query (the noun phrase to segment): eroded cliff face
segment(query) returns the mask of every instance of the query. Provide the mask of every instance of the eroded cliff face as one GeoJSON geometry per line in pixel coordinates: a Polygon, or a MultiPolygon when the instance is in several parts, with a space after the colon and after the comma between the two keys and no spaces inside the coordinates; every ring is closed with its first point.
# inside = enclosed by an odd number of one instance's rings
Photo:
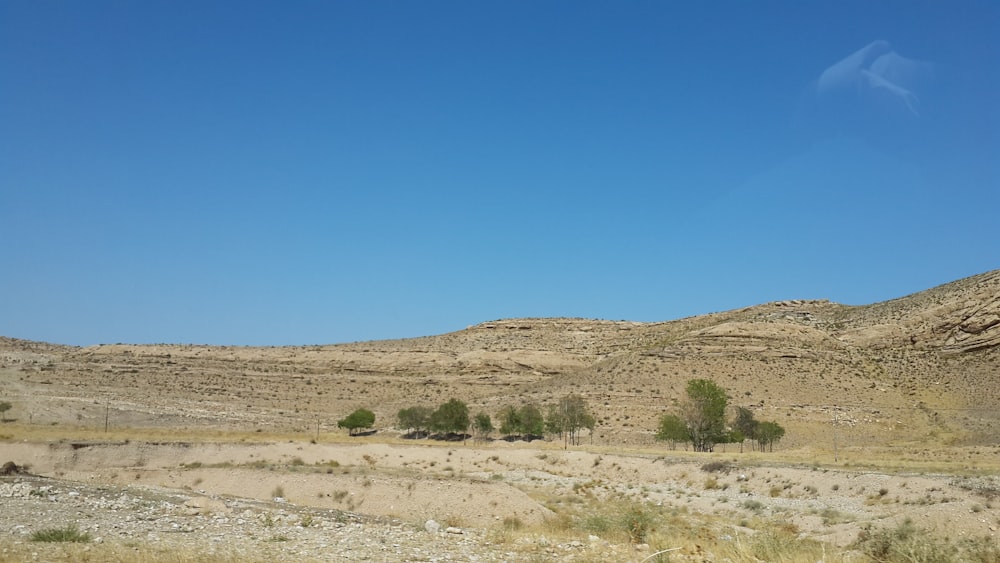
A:
{"type": "Polygon", "coordinates": [[[946,353],[956,353],[986,350],[1000,346],[1000,271],[992,271],[902,298],[858,308],[849,315],[845,323],[853,329],[847,332],[847,337],[854,336],[855,345],[877,348],[892,348],[909,346],[929,350],[939,350],[946,353]]]}

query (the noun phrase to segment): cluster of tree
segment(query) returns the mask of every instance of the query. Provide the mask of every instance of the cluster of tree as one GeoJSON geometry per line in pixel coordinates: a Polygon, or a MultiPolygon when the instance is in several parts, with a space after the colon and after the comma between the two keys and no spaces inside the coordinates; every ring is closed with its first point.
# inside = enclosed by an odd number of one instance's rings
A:
{"type": "Polygon", "coordinates": [[[738,443],[742,445],[744,441],[749,440],[763,451],[766,447],[773,450],[773,444],[784,436],[785,430],[775,422],[755,420],[751,410],[738,406],[736,415],[731,424],[727,424],[726,413],[728,402],[726,392],[712,381],[703,379],[689,380],[686,388],[687,400],[683,403],[679,414],[666,414],[661,418],[656,438],[670,442],[672,447],[681,442],[690,442],[695,451],[711,452],[716,444],[725,443],[738,443]]]}
{"type": "Polygon", "coordinates": [[[14,406],[9,402],[4,401],[0,403],[0,420],[6,423],[6,412],[14,406]]]}
{"type": "Polygon", "coordinates": [[[470,427],[470,420],[468,407],[463,401],[453,398],[436,409],[420,406],[401,409],[397,414],[398,423],[399,427],[408,431],[415,437],[425,437],[433,433],[448,435],[465,435],[470,427]]]}
{"type": "Polygon", "coordinates": [[[744,440],[750,440],[751,448],[758,448],[761,452],[766,448],[773,452],[773,445],[784,436],[786,430],[777,423],[770,421],[759,421],[755,419],[752,411],[744,407],[738,407],[736,417],[733,423],[734,431],[739,433],[741,446],[744,440]]]}
{"type": "Polygon", "coordinates": [[[509,439],[522,439],[528,441],[543,438],[545,429],[545,420],[540,409],[535,404],[526,404],[518,408],[511,406],[505,407],[499,414],[500,424],[500,433],[509,439]]]}
{"type": "MultiPolygon", "coordinates": [[[[548,416],[543,415],[542,411],[536,404],[526,404],[519,407],[507,406],[498,413],[499,431],[506,439],[540,439],[547,433],[558,436],[568,442],[578,444],[580,430],[586,428],[592,431],[596,422],[593,416],[589,414],[585,400],[577,395],[568,395],[555,404],[548,406],[548,416]]],[[[476,437],[485,440],[496,430],[489,414],[480,411],[470,422],[467,406],[461,401],[453,399],[435,410],[425,407],[417,406],[401,409],[397,415],[399,428],[406,430],[411,437],[424,437],[434,434],[466,434],[471,426],[476,437]]]]}

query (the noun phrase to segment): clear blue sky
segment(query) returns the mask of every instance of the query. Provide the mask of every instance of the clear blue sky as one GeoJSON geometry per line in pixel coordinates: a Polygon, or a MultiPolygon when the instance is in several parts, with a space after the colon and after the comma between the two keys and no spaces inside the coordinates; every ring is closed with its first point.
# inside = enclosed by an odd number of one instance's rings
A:
{"type": "Polygon", "coordinates": [[[658,321],[792,298],[826,298],[849,304],[875,303],[1000,266],[1000,2],[775,1],[651,2],[559,1],[95,1],[0,0],[0,335],[72,344],[110,343],[313,344],[430,335],[497,318],[559,316],[658,321]]]}

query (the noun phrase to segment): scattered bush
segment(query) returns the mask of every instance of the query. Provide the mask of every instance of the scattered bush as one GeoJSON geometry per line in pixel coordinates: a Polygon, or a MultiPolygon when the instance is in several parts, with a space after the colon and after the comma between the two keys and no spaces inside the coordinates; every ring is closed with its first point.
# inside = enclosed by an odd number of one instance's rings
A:
{"type": "Polygon", "coordinates": [[[63,528],[51,528],[38,531],[33,533],[30,539],[35,542],[58,542],[85,543],[91,541],[91,537],[87,532],[82,532],[74,525],[70,525],[63,528]]]}
{"type": "Polygon", "coordinates": [[[943,563],[955,560],[957,549],[945,541],[935,538],[916,527],[908,517],[894,528],[871,529],[870,527],[862,529],[854,546],[879,563],[913,562],[934,563],[943,563]]]}

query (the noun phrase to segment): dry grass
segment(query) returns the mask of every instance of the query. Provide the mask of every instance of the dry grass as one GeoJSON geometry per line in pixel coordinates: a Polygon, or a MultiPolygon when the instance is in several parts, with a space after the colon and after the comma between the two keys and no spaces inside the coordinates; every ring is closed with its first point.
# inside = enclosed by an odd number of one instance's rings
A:
{"type": "Polygon", "coordinates": [[[112,561],[123,563],[146,563],[153,561],[160,563],[239,563],[244,561],[265,563],[274,559],[271,554],[274,549],[264,544],[256,546],[252,554],[232,551],[220,548],[214,553],[198,548],[165,548],[148,545],[142,542],[114,543],[62,544],[16,543],[0,541],[0,559],[6,562],[15,563],[34,561],[46,561],[74,563],[101,563],[112,561]]]}

